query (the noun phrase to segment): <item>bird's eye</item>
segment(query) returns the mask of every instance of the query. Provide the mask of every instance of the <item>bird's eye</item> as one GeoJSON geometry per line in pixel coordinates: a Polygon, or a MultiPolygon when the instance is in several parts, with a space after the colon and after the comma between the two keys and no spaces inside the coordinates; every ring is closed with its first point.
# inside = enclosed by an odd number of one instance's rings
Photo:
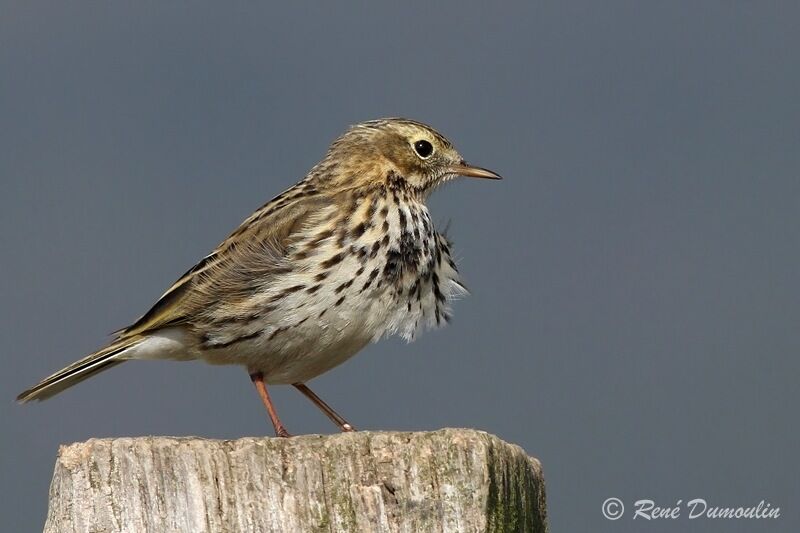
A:
{"type": "Polygon", "coordinates": [[[431,143],[426,140],[420,140],[415,142],[413,146],[415,151],[420,157],[424,159],[430,156],[433,152],[433,147],[431,143]]]}

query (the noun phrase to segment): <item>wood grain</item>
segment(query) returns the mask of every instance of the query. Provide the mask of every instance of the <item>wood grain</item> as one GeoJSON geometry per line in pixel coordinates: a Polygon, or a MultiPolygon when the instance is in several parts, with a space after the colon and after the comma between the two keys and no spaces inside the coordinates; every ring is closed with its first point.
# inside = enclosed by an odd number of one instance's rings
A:
{"type": "Polygon", "coordinates": [[[547,532],[544,484],[540,463],[521,449],[484,432],[462,429],[446,429],[433,432],[363,432],[325,436],[312,435],[283,439],[258,437],[223,441],[198,438],[155,437],[96,439],[61,447],[52,482],[45,532],[275,532],[473,532],[494,531],[547,532]]]}

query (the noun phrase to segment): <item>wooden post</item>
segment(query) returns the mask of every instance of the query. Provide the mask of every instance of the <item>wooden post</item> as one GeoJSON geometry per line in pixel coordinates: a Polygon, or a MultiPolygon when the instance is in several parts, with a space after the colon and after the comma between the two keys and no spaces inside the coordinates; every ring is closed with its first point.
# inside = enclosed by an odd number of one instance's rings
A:
{"type": "Polygon", "coordinates": [[[225,441],[196,438],[155,437],[96,439],[61,447],[52,481],[45,533],[104,531],[147,532],[520,532],[546,533],[547,529],[544,484],[540,463],[519,448],[481,431],[446,429],[433,432],[363,432],[325,436],[313,435],[288,438],[247,438],[225,441]]]}

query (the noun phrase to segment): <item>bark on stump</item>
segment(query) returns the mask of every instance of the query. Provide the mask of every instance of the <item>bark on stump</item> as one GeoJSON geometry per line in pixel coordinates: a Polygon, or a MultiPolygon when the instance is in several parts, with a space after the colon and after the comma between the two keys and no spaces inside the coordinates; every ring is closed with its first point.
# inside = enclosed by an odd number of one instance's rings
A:
{"type": "Polygon", "coordinates": [[[433,432],[363,432],[325,436],[314,435],[289,438],[247,438],[225,441],[196,438],[155,437],[96,439],[61,447],[51,486],[45,533],[86,532],[410,532],[547,531],[544,484],[540,462],[518,448],[482,431],[446,429],[433,432]]]}

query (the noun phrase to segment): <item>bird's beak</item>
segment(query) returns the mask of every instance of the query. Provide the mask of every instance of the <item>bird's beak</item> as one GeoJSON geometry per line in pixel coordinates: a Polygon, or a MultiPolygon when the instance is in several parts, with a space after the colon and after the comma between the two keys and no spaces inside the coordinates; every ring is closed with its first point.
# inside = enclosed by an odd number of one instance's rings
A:
{"type": "Polygon", "coordinates": [[[461,163],[450,166],[448,170],[454,174],[462,176],[498,180],[502,179],[502,177],[496,173],[487,169],[470,165],[463,161],[461,163]]]}

